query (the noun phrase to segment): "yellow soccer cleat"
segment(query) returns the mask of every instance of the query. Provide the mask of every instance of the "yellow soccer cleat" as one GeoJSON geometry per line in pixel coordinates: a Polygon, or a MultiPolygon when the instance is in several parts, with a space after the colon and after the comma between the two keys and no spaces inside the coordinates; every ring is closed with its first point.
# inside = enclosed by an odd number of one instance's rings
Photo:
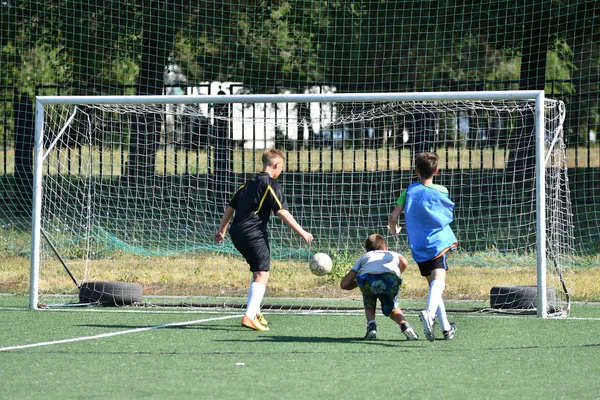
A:
{"type": "Polygon", "coordinates": [[[259,323],[264,326],[268,326],[268,322],[262,313],[257,313],[256,316],[256,321],[257,319],[259,323]]]}
{"type": "Polygon", "coordinates": [[[241,325],[245,327],[253,330],[262,331],[267,331],[271,330],[269,328],[264,326],[256,319],[250,319],[248,316],[244,315],[242,319],[241,325]]]}

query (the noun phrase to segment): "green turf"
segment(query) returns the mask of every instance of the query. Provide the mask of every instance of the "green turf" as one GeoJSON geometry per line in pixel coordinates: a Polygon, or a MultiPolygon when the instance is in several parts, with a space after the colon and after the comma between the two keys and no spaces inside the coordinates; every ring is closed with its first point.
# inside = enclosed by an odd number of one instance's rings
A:
{"type": "MultiPolygon", "coordinates": [[[[271,332],[253,332],[240,327],[237,313],[205,313],[198,310],[169,311],[132,308],[86,308],[35,311],[27,310],[27,297],[0,296],[0,348],[122,332],[173,323],[233,316],[229,319],[200,322],[194,324],[132,332],[115,336],[12,350],[0,351],[0,399],[75,399],[98,398],[123,399],[135,398],[154,399],[194,398],[209,399],[370,399],[397,398],[424,399],[593,399],[600,393],[600,337],[600,304],[575,304],[568,319],[538,319],[533,316],[511,316],[492,314],[450,313],[450,319],[458,323],[458,331],[454,341],[445,340],[406,342],[392,321],[378,315],[379,337],[375,342],[361,341],[365,327],[364,317],[359,313],[344,315],[300,315],[268,314],[271,332]]],[[[415,311],[407,314],[419,334],[423,331],[415,311]]]]}

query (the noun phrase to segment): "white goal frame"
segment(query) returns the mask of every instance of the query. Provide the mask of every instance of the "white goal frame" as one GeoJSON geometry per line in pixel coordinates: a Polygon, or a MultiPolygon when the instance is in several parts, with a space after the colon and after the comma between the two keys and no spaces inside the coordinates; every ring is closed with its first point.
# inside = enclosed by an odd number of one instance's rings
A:
{"type": "Polygon", "coordinates": [[[42,192],[44,123],[44,111],[46,105],[61,104],[80,105],[91,104],[142,104],[146,103],[175,104],[183,104],[270,103],[350,102],[403,101],[437,101],[460,100],[490,101],[497,100],[520,100],[535,101],[536,191],[537,297],[537,317],[544,318],[548,316],[547,306],[548,302],[546,290],[546,263],[545,178],[544,142],[545,128],[545,94],[543,90],[509,91],[447,92],[391,93],[367,93],[345,94],[340,93],[320,94],[295,94],[231,95],[227,96],[215,95],[147,96],[36,96],[35,123],[34,175],[32,222],[29,305],[31,309],[38,309],[41,235],[42,192]]]}

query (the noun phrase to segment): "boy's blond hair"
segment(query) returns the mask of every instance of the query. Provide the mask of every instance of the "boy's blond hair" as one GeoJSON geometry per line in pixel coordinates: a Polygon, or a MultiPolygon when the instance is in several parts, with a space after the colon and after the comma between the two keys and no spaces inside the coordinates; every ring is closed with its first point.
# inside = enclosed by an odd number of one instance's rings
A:
{"type": "Polygon", "coordinates": [[[285,158],[284,154],[280,151],[274,148],[269,148],[264,151],[262,157],[262,162],[264,167],[273,165],[276,159],[280,159],[284,162],[285,162],[285,158]]]}
{"type": "Polygon", "coordinates": [[[419,176],[423,179],[427,179],[431,178],[434,174],[438,167],[439,156],[434,152],[423,152],[416,155],[415,160],[415,166],[418,172],[419,176]]]}
{"type": "Polygon", "coordinates": [[[388,250],[387,244],[384,237],[382,235],[378,234],[372,234],[366,239],[365,243],[365,247],[366,251],[383,250],[388,250]]]}

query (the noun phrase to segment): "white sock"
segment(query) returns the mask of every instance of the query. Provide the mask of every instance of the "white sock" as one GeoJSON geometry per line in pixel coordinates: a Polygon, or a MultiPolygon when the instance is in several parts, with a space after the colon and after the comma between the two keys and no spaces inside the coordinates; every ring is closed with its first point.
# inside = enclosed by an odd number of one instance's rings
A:
{"type": "Polygon", "coordinates": [[[266,290],[265,286],[257,282],[252,282],[249,289],[247,305],[245,315],[252,319],[255,319],[258,312],[260,312],[260,306],[266,290]]]}
{"type": "Polygon", "coordinates": [[[442,331],[446,331],[450,330],[450,324],[447,318],[447,316],[444,302],[441,300],[438,306],[437,312],[436,314],[440,322],[442,331]]]}
{"type": "Polygon", "coordinates": [[[430,283],[429,288],[427,306],[427,310],[432,317],[436,315],[439,303],[441,299],[441,294],[444,289],[444,282],[439,280],[434,280],[430,283]],[[442,285],[440,288],[440,284],[442,285]]]}
{"type": "MultiPolygon", "coordinates": [[[[439,318],[438,310],[443,301],[442,295],[445,288],[445,282],[442,280],[433,280],[430,285],[428,297],[427,309],[432,317],[437,315],[439,318]]],[[[445,307],[442,305],[444,308],[443,314],[445,318],[445,307]]],[[[442,323],[443,319],[439,319],[442,323]]]]}

